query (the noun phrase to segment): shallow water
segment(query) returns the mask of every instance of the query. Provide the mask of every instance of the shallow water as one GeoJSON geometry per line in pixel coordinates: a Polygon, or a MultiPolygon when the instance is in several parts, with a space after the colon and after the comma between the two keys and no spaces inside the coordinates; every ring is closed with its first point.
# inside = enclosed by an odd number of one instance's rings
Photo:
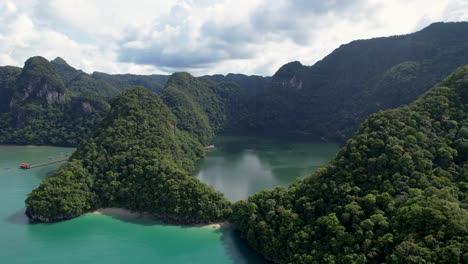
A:
{"type": "MultiPolygon", "coordinates": [[[[54,164],[27,170],[18,170],[18,166],[22,161],[32,164],[47,162],[49,155],[59,159],[74,150],[69,148],[26,146],[0,146],[0,263],[185,263],[264,263],[263,259],[244,244],[231,229],[214,229],[210,227],[185,227],[161,224],[147,219],[137,219],[129,217],[89,214],[67,221],[51,224],[30,224],[24,213],[24,201],[28,193],[39,184],[41,180],[62,164],[54,164]]],[[[224,192],[229,199],[234,200],[242,199],[259,190],[280,185],[285,186],[300,177],[307,175],[330,160],[338,149],[335,145],[303,143],[299,140],[287,139],[260,139],[249,137],[221,136],[216,139],[217,150],[198,162],[195,174],[205,182],[224,192]]]]}
{"type": "Polygon", "coordinates": [[[61,165],[55,164],[28,170],[21,170],[16,167],[22,162],[27,162],[33,164],[48,161],[49,156],[59,157],[61,152],[72,152],[73,149],[50,147],[22,146],[0,146],[0,255],[1,263],[122,263],[263,263],[262,259],[248,248],[231,230],[217,230],[210,227],[184,227],[160,224],[151,220],[93,214],[83,216],[67,221],[51,224],[29,224],[28,220],[24,213],[24,200],[26,196],[47,174],[61,165]]]}

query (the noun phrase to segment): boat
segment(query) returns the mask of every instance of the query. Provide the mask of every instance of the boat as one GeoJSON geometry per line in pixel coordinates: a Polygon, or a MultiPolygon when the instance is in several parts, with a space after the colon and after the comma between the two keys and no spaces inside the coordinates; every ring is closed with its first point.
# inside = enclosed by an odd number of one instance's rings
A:
{"type": "Polygon", "coordinates": [[[21,169],[30,169],[31,168],[30,164],[26,163],[21,163],[20,166],[21,169]]]}
{"type": "Polygon", "coordinates": [[[216,149],[214,145],[209,145],[204,147],[205,151],[214,151],[216,149]]]}

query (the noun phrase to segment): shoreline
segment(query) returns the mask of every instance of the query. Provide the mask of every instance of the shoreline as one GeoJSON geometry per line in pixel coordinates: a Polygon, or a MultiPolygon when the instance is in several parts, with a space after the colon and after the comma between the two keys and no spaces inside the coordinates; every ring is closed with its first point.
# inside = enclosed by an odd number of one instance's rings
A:
{"type": "MultiPolygon", "coordinates": [[[[90,212],[89,212],[84,215],[101,215],[118,216],[136,218],[140,218],[158,221],[156,217],[151,214],[147,212],[138,212],[132,211],[128,209],[122,208],[112,207],[110,208],[100,208],[90,212]]],[[[183,225],[177,224],[178,226],[201,227],[210,227],[214,229],[226,228],[230,228],[231,224],[228,222],[218,222],[216,223],[207,224],[203,224],[183,225]]]]}

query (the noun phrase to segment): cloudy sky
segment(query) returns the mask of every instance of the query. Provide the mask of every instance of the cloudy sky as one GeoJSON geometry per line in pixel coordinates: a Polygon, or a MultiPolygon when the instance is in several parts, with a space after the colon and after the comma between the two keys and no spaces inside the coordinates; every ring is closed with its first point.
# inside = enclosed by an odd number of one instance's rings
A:
{"type": "Polygon", "coordinates": [[[230,72],[263,75],[271,75],[286,62],[298,60],[307,65],[313,64],[342,44],[359,39],[410,33],[421,29],[433,22],[442,21],[459,21],[468,20],[468,1],[464,0],[250,0],[65,0],[0,0],[0,65],[11,65],[22,66],[25,60],[31,56],[40,55],[50,59],[60,56],[74,66],[87,72],[100,71],[112,73],[170,73],[176,71],[188,71],[196,75],[230,72]]]}

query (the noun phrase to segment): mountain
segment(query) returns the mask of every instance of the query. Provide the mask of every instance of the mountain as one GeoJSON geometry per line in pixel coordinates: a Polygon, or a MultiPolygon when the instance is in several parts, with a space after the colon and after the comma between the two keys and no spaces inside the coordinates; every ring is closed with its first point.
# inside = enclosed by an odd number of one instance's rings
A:
{"type": "Polygon", "coordinates": [[[468,64],[468,22],[435,23],[418,32],[406,35],[353,41],[338,48],[329,55],[312,66],[305,66],[298,62],[289,63],[283,66],[274,74],[270,86],[256,96],[256,101],[250,104],[251,120],[247,126],[254,130],[269,132],[273,126],[277,133],[299,133],[308,134],[315,139],[344,142],[351,137],[360,123],[372,113],[406,104],[414,100],[460,66],[468,64]]]}
{"type": "Polygon", "coordinates": [[[124,89],[134,84],[145,84],[148,88],[159,89],[166,83],[167,76],[110,75],[95,73],[90,75],[69,65],[66,61],[59,57],[49,62],[44,58],[37,56],[27,60],[23,68],[8,66],[0,67],[0,144],[25,144],[46,145],[77,146],[82,138],[98,123],[109,109],[108,101],[117,95],[124,89]]]}
{"type": "Polygon", "coordinates": [[[122,91],[129,87],[136,86],[142,86],[159,94],[164,87],[169,77],[168,75],[146,75],[124,74],[109,74],[97,72],[90,74],[84,72],[76,69],[69,65],[64,59],[58,57],[51,61],[52,64],[64,82],[67,88],[81,95],[88,95],[98,97],[102,97],[106,99],[110,99],[122,91]]]}
{"type": "Polygon", "coordinates": [[[111,101],[111,109],[103,120],[83,142],[72,156],[71,161],[42,182],[40,186],[29,194],[26,201],[27,215],[35,221],[48,222],[62,220],[78,216],[90,210],[106,207],[120,207],[142,212],[147,212],[164,221],[174,223],[205,223],[223,221],[230,212],[230,204],[222,195],[189,174],[194,168],[194,161],[203,155],[204,150],[200,142],[185,132],[177,129],[177,120],[170,110],[157,95],[141,87],[126,89],[111,101]]]}
{"type": "Polygon", "coordinates": [[[260,93],[265,91],[266,88],[268,88],[271,82],[271,77],[266,77],[254,75],[249,76],[242,74],[236,74],[230,73],[226,75],[216,74],[218,75],[208,75],[203,77],[218,83],[225,82],[223,83],[232,82],[238,85],[243,91],[246,95],[251,96],[256,96],[260,93]]]}
{"type": "Polygon", "coordinates": [[[244,88],[242,88],[236,83],[229,81],[214,82],[207,78],[203,77],[194,77],[187,73],[175,73],[170,78],[163,93],[163,97],[166,98],[167,90],[176,89],[182,92],[194,102],[204,113],[209,122],[211,128],[213,132],[226,131],[231,131],[236,130],[242,127],[242,122],[248,114],[246,111],[248,96],[244,88]]]}
{"type": "Polygon", "coordinates": [[[23,69],[8,67],[3,67],[0,72],[2,76],[0,90],[2,103],[2,111],[0,111],[0,144],[18,144],[55,145],[72,146],[77,145],[80,139],[91,130],[94,125],[108,109],[108,105],[105,101],[91,97],[78,96],[70,90],[66,88],[64,82],[55,69],[52,63],[41,57],[32,57],[26,61],[23,69]]]}
{"type": "Polygon", "coordinates": [[[198,139],[207,144],[218,131],[242,133],[283,134],[306,134],[314,141],[320,140],[343,143],[352,136],[359,124],[372,113],[406,104],[414,100],[460,66],[468,64],[468,22],[452,23],[435,23],[420,31],[412,34],[355,41],[341,46],[313,66],[305,66],[298,62],[291,62],[281,67],[272,77],[250,76],[235,74],[194,77],[182,72],[171,76],[161,75],[136,75],[128,74],[114,75],[96,72],[91,75],[76,69],[59,57],[47,63],[42,59],[36,73],[46,79],[38,79],[34,75],[27,75],[32,70],[7,67],[0,67],[0,91],[1,99],[0,143],[15,144],[46,144],[75,146],[108,109],[107,102],[129,86],[140,85],[161,95],[177,117],[185,120],[178,123],[180,129],[197,134],[198,139]],[[39,88],[41,80],[46,83],[49,98],[45,98],[39,88]],[[23,82],[34,81],[33,87],[23,82]],[[27,89],[36,89],[31,95],[27,89]],[[198,117],[190,117],[191,112],[198,117]]]}
{"type": "Polygon", "coordinates": [[[168,75],[146,75],[124,74],[110,74],[95,72],[91,75],[93,79],[104,82],[112,86],[116,89],[120,91],[132,86],[142,86],[156,93],[160,94],[163,88],[164,88],[169,77],[168,75]]]}
{"type": "Polygon", "coordinates": [[[16,80],[21,72],[21,68],[10,66],[4,66],[0,68],[0,113],[8,112],[10,108],[10,102],[16,89],[16,80]]]}
{"type": "Polygon", "coordinates": [[[95,79],[90,75],[80,70],[78,70],[69,65],[66,61],[59,57],[51,61],[51,65],[52,64],[67,88],[77,94],[81,96],[94,97],[100,98],[108,100],[119,93],[120,89],[117,88],[104,81],[95,79]]]}
{"type": "MultiPolygon", "coordinates": [[[[185,90],[186,88],[183,81],[177,79],[188,79],[192,82],[198,82],[198,80],[188,74],[182,73],[172,75],[162,94],[162,98],[165,103],[171,110],[177,119],[177,125],[179,129],[186,131],[195,137],[201,142],[206,145],[211,141],[214,136],[214,128],[210,125],[210,120],[205,110],[198,101],[185,90]]],[[[203,83],[200,83],[196,86],[204,87],[196,90],[199,92],[204,88],[209,88],[203,86],[203,83]]]]}
{"type": "Polygon", "coordinates": [[[19,104],[26,102],[31,102],[44,100],[48,105],[57,105],[65,103],[65,87],[63,82],[53,67],[48,61],[41,57],[32,57],[26,61],[23,69],[17,79],[16,82],[17,89],[13,95],[12,100],[10,103],[10,108],[13,109],[17,108],[19,104]]]}
{"type": "MultiPolygon", "coordinates": [[[[288,190],[281,188],[259,192],[246,200],[234,204],[231,220],[249,245],[272,261],[279,263],[466,263],[468,259],[468,179],[468,66],[457,70],[437,86],[409,105],[375,114],[366,120],[329,165],[306,178],[291,185],[288,190]]],[[[297,72],[304,68],[299,65],[292,65],[297,72]]],[[[296,88],[300,85],[296,80],[296,88]]]]}

